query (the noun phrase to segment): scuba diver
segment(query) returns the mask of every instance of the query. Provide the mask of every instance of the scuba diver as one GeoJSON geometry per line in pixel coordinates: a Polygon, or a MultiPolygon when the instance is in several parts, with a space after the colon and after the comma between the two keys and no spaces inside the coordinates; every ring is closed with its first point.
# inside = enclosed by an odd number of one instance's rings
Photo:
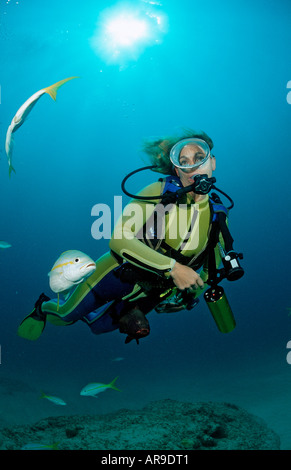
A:
{"type": "Polygon", "coordinates": [[[153,165],[133,171],[121,182],[124,193],[132,197],[114,228],[109,245],[110,251],[96,261],[96,270],[74,289],[66,300],[52,300],[43,293],[36,302],[33,311],[23,320],[18,329],[18,334],[27,339],[34,340],[39,338],[47,321],[56,325],[70,325],[80,320],[86,323],[95,335],[118,329],[127,335],[125,342],[141,339],[150,333],[150,326],[146,315],[154,309],[159,313],[179,312],[186,309],[192,310],[198,302],[202,293],[219,330],[224,333],[232,331],[235,326],[235,320],[223,289],[218,283],[225,278],[231,281],[239,279],[244,273],[239,261],[243,255],[234,251],[232,238],[228,228],[228,213],[234,204],[229,196],[214,185],[216,179],[212,176],[216,166],[216,159],[212,153],[213,143],[207,133],[188,130],[179,137],[169,137],[146,142],[143,148],[153,165]],[[125,188],[125,182],[134,174],[146,168],[166,176],[146,187],[137,195],[130,194],[125,188]],[[209,194],[213,188],[231,200],[231,206],[226,208],[216,193],[209,194]]]}

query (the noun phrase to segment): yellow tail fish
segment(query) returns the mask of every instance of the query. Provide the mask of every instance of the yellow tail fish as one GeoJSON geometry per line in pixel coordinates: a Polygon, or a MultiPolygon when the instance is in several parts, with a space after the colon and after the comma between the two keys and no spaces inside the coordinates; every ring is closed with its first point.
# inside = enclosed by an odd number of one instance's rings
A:
{"type": "Polygon", "coordinates": [[[116,378],[112,380],[112,382],[108,384],[98,383],[90,383],[88,384],[81,390],[80,395],[85,396],[92,396],[96,397],[96,395],[110,388],[117,391],[122,391],[115,386],[116,379],[117,381],[118,375],[116,378]]]}
{"type": "Polygon", "coordinates": [[[12,155],[13,143],[12,134],[23,124],[27,117],[30,112],[42,95],[46,93],[50,95],[54,101],[56,99],[57,91],[62,85],[71,80],[79,77],[71,77],[62,80],[48,87],[42,89],[33,94],[18,110],[13,118],[9,127],[8,128],[6,136],[5,148],[8,160],[9,168],[9,176],[11,176],[12,171],[16,172],[12,165],[12,155]]]}

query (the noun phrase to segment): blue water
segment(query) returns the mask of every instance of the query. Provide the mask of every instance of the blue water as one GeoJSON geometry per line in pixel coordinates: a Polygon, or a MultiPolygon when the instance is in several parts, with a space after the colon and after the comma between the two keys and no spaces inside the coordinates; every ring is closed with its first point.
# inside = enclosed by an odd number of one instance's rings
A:
{"type": "MultiPolygon", "coordinates": [[[[287,308],[291,307],[289,283],[290,275],[290,186],[291,106],[287,100],[287,84],[291,77],[290,49],[291,39],[290,19],[291,7],[288,1],[214,1],[162,0],[160,5],[138,0],[119,3],[100,1],[68,2],[25,0],[0,2],[1,74],[0,159],[0,238],[13,246],[0,252],[0,332],[1,358],[0,375],[8,384],[0,400],[0,417],[6,425],[33,422],[45,416],[62,414],[97,413],[142,406],[155,399],[166,398],[194,401],[227,401],[236,404],[261,417],[280,435],[283,449],[291,449],[291,402],[290,398],[291,366],[287,362],[287,343],[291,338],[290,319],[287,308]],[[40,339],[32,344],[16,335],[18,324],[30,312],[41,291],[51,296],[47,274],[61,252],[77,248],[96,259],[108,250],[108,240],[96,240],[91,236],[92,207],[100,202],[113,208],[114,196],[122,196],[120,182],[128,172],[144,165],[144,157],[140,149],[144,138],[175,134],[183,127],[202,128],[214,141],[217,185],[234,198],[235,206],[230,215],[230,225],[236,249],[244,253],[245,277],[234,283],[222,282],[237,321],[236,329],[228,335],[219,333],[203,300],[195,310],[169,315],[150,314],[151,334],[137,345],[133,342],[124,345],[124,338],[118,331],[95,337],[82,322],[65,328],[48,325],[40,339]],[[102,39],[105,8],[107,19],[124,9],[148,20],[153,35],[137,47],[123,51],[119,57],[99,43],[99,50],[92,46],[92,36],[102,39]],[[4,145],[6,131],[17,109],[36,91],[69,76],[79,76],[59,89],[56,104],[47,94],[41,98],[23,125],[15,134],[13,161],[16,172],[9,177],[4,145]],[[107,383],[117,376],[122,393],[107,392],[98,400],[78,396],[82,386],[93,381],[107,383]],[[40,391],[63,397],[69,404],[61,409],[39,398],[40,391]]],[[[127,183],[133,191],[157,179],[155,174],[147,172],[127,183]]],[[[124,206],[129,199],[123,195],[124,206]]]]}

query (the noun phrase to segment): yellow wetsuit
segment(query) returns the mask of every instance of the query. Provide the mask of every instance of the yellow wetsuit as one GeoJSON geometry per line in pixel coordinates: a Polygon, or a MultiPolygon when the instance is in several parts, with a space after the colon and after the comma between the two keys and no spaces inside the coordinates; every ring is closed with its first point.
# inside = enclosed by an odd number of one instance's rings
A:
{"type": "MultiPolygon", "coordinates": [[[[55,324],[69,324],[81,319],[89,325],[94,333],[109,331],[116,328],[116,319],[131,302],[136,302],[146,314],[163,300],[163,291],[172,291],[175,287],[168,274],[177,260],[192,267],[196,270],[202,268],[200,275],[205,282],[207,278],[207,256],[203,258],[207,246],[211,224],[211,214],[208,195],[196,204],[188,193],[184,200],[167,207],[170,211],[166,212],[158,199],[150,202],[134,199],[125,208],[114,229],[109,245],[111,250],[96,261],[96,270],[85,282],[78,286],[66,302],[58,303],[54,300],[42,304],[42,311],[46,313],[48,321],[55,324]],[[165,235],[160,239],[153,238],[153,217],[158,218],[158,229],[165,235]],[[119,274],[125,266],[131,268],[131,279],[125,271],[125,276],[119,274]],[[101,326],[101,317],[104,325],[101,329],[96,327],[98,319],[101,326]],[[146,282],[147,288],[143,282],[143,277],[146,282]],[[114,315],[111,314],[114,306],[114,315]],[[115,314],[115,320],[111,321],[115,314]]],[[[139,195],[146,197],[163,194],[165,179],[152,184],[142,190],[139,195]]],[[[197,297],[205,290],[200,288],[192,292],[197,297]]],[[[216,263],[220,264],[220,255],[216,249],[216,263]]]]}
{"type": "MultiPolygon", "coordinates": [[[[152,225],[150,222],[158,203],[161,206],[160,200],[156,200],[156,205],[146,201],[132,200],[124,210],[122,215],[115,228],[109,245],[112,251],[113,251],[133,264],[147,270],[152,271],[160,275],[166,275],[173,267],[175,263],[175,259],[168,255],[166,249],[161,245],[157,251],[151,247],[150,230],[152,225]],[[148,227],[146,239],[148,244],[145,243],[142,236],[143,228],[148,221],[148,227]],[[132,213],[138,215],[132,217],[132,213]]],[[[168,213],[160,207],[160,211],[164,217],[160,224],[164,226],[164,241],[168,246],[174,250],[180,250],[180,253],[189,259],[189,262],[197,257],[206,247],[208,240],[211,218],[208,194],[199,203],[194,203],[193,199],[188,195],[186,199],[176,204],[172,204],[168,213]]],[[[152,196],[162,194],[164,183],[159,181],[147,187],[139,193],[139,196],[152,196]]]]}

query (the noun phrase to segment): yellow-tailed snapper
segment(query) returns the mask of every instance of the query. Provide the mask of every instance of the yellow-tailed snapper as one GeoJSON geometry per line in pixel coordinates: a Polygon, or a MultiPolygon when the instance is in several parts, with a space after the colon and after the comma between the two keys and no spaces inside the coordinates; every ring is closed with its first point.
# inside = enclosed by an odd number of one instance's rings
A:
{"type": "Polygon", "coordinates": [[[12,171],[16,172],[12,165],[12,157],[13,141],[12,136],[15,131],[23,124],[27,117],[30,112],[42,95],[46,93],[50,95],[54,101],[56,99],[57,91],[62,85],[71,80],[79,77],[71,77],[62,80],[48,87],[42,89],[33,94],[18,110],[12,120],[8,128],[6,136],[5,148],[8,160],[9,170],[9,176],[11,176],[12,171]]]}
{"type": "Polygon", "coordinates": [[[61,405],[62,406],[66,405],[66,402],[60,398],[55,396],[45,394],[44,392],[41,392],[41,394],[40,398],[44,398],[48,400],[57,405],[61,405]]]}
{"type": "Polygon", "coordinates": [[[0,249],[6,249],[12,246],[12,245],[7,242],[3,241],[0,241],[0,249]]]}
{"type": "Polygon", "coordinates": [[[112,382],[108,384],[98,383],[90,383],[83,388],[80,393],[80,395],[85,396],[92,396],[96,397],[96,395],[107,390],[108,389],[112,389],[118,391],[122,391],[116,387],[115,383],[118,377],[116,377],[116,378],[112,380],[112,382]]]}

